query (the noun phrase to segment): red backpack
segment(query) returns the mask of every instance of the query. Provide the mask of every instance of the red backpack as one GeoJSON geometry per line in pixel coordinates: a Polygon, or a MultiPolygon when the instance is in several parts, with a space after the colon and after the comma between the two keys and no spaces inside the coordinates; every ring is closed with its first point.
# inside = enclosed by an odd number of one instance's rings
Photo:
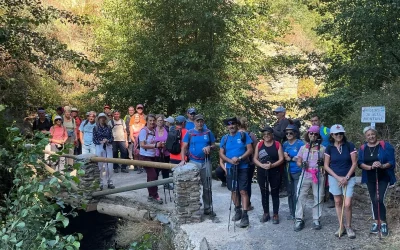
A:
{"type": "MultiPolygon", "coordinates": [[[[264,142],[263,140],[260,140],[258,144],[257,145],[258,150],[260,150],[261,149],[264,142]]],[[[278,151],[280,147],[280,142],[276,141],[275,142],[275,146],[278,151]]]]}

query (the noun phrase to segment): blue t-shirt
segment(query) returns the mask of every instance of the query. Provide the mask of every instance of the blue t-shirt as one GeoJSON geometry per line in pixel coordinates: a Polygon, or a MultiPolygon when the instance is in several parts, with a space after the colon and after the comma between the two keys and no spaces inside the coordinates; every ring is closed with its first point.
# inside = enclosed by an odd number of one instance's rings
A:
{"type": "MultiPolygon", "coordinates": [[[[187,119],[186,122],[185,128],[188,130],[190,130],[195,128],[195,126],[194,122],[190,121],[187,119]]],[[[203,129],[207,129],[206,123],[205,125],[204,123],[203,129]]]]}
{"type": "MultiPolygon", "coordinates": [[[[342,150],[341,155],[339,152],[337,148],[332,144],[328,145],[328,146],[325,151],[326,155],[330,156],[330,167],[336,175],[344,177],[345,176],[346,176],[350,169],[352,165],[351,154],[357,153],[357,149],[356,149],[354,144],[350,142],[348,142],[341,145],[342,150]]],[[[351,177],[355,176],[354,172],[351,177]]]]}
{"type": "Polygon", "coordinates": [[[188,143],[189,153],[189,159],[196,162],[203,163],[205,162],[205,155],[202,149],[207,146],[209,146],[213,143],[215,143],[215,138],[213,134],[210,130],[204,129],[202,131],[198,131],[194,129],[190,130],[188,130],[183,140],[184,143],[188,143]],[[189,140],[189,136],[190,138],[190,143],[189,140]]]}
{"type": "MultiPolygon", "coordinates": [[[[238,157],[244,154],[247,150],[247,145],[252,144],[252,140],[248,134],[249,133],[242,132],[246,139],[242,141],[242,137],[241,132],[237,132],[233,137],[229,134],[224,136],[221,140],[221,145],[222,143],[225,150],[225,153],[226,157],[230,159],[234,157],[238,157]]],[[[250,159],[242,159],[239,164],[239,169],[243,169],[248,168],[249,160],[250,159]]],[[[226,164],[226,168],[231,168],[232,164],[227,162],[226,164]]]]}
{"type": "Polygon", "coordinates": [[[320,128],[320,134],[322,139],[322,143],[321,144],[325,147],[326,147],[330,144],[329,140],[330,134],[330,129],[328,127],[322,126],[320,128]]]}
{"type": "MultiPolygon", "coordinates": [[[[297,156],[298,152],[300,149],[304,144],[303,140],[297,139],[292,145],[287,141],[283,143],[282,148],[283,146],[283,151],[285,152],[292,158],[297,156]]],[[[301,168],[298,167],[294,158],[292,162],[291,160],[289,163],[290,173],[297,173],[301,172],[301,168]]]]}
{"type": "Polygon", "coordinates": [[[85,126],[85,122],[82,122],[79,128],[80,131],[84,133],[83,136],[83,141],[84,145],[91,145],[93,142],[93,129],[96,125],[96,123],[91,124],[89,121],[85,126]]]}

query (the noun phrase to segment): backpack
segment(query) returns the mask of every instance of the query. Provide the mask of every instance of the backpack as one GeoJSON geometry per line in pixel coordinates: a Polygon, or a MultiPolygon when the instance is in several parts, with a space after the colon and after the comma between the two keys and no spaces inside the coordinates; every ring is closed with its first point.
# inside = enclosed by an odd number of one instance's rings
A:
{"type": "MultiPolygon", "coordinates": [[[[143,129],[146,130],[146,135],[145,140],[146,142],[150,133],[150,131],[147,127],[147,126],[143,127],[141,130],[142,132],[143,129]]],[[[140,140],[138,135],[138,145],[140,148],[140,140]]],[[[147,149],[143,149],[146,151],[147,151],[147,149]]],[[[155,134],[152,135],[155,136],[155,134]]]]}
{"type": "MultiPolygon", "coordinates": [[[[385,150],[385,142],[382,140],[380,140],[379,143],[383,150],[385,150]]],[[[365,148],[365,144],[362,144],[360,148],[361,148],[361,149],[363,152],[365,148]]]]}
{"type": "MultiPolygon", "coordinates": [[[[224,138],[225,138],[224,142],[220,147],[225,149],[226,151],[226,146],[229,134],[227,134],[223,136],[221,140],[222,142],[224,138]]],[[[244,145],[246,141],[246,136],[245,132],[241,131],[239,131],[239,132],[241,136],[241,140],[244,145]]],[[[250,132],[248,132],[248,133],[250,137],[250,132]]]]}
{"type": "Polygon", "coordinates": [[[181,152],[181,146],[182,128],[178,129],[173,128],[169,131],[168,136],[166,142],[166,149],[172,154],[180,154],[181,152]]]}
{"type": "MultiPolygon", "coordinates": [[[[260,140],[258,144],[257,145],[258,150],[260,150],[261,149],[264,142],[263,140],[260,140]]],[[[277,150],[279,150],[280,144],[280,142],[276,141],[275,142],[275,146],[277,150]]]]}

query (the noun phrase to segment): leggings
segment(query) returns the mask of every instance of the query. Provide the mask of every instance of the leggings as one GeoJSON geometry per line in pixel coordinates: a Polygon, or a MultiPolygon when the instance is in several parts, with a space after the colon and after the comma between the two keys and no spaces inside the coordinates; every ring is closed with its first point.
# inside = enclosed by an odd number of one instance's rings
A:
{"type": "MultiPolygon", "coordinates": [[[[378,184],[379,188],[379,204],[380,220],[386,222],[386,208],[384,204],[384,200],[387,189],[389,185],[388,181],[379,180],[378,184]]],[[[376,181],[372,182],[368,181],[367,184],[368,189],[370,196],[371,201],[372,203],[371,205],[373,214],[373,218],[378,221],[378,206],[376,192],[376,181]]]]}
{"type": "Polygon", "coordinates": [[[269,194],[271,194],[273,205],[273,213],[278,215],[279,209],[279,198],[280,174],[280,168],[278,167],[267,170],[259,167],[257,167],[257,178],[261,193],[262,197],[262,204],[264,213],[269,213],[269,194]],[[269,190],[269,185],[271,188],[271,192],[269,190]]]}

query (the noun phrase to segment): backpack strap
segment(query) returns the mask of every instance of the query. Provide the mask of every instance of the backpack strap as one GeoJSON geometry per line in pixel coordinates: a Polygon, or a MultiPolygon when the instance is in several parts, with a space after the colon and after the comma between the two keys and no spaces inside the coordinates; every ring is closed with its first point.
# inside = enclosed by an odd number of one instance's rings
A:
{"type": "Polygon", "coordinates": [[[261,149],[264,142],[263,140],[260,140],[257,145],[258,150],[260,150],[261,149]]]}
{"type": "Polygon", "coordinates": [[[278,151],[280,147],[280,145],[281,145],[279,141],[275,141],[275,146],[278,151]]]}

